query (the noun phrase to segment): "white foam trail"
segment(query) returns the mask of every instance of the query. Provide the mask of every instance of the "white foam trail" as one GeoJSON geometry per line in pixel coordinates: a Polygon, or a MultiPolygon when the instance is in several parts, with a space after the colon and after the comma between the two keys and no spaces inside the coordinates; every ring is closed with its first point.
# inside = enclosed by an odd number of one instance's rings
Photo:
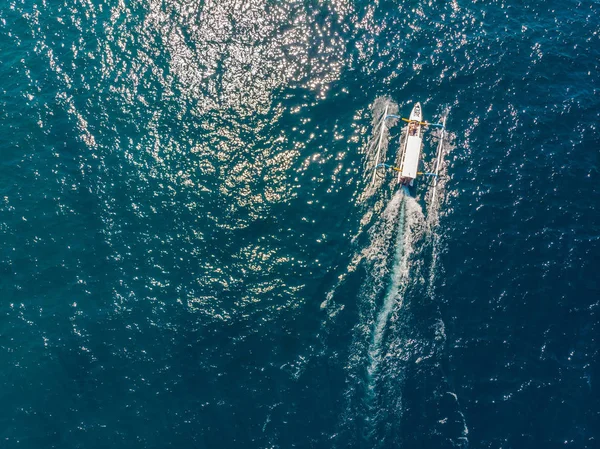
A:
{"type": "Polygon", "coordinates": [[[446,132],[441,150],[444,155],[438,168],[439,176],[436,187],[436,193],[432,190],[427,199],[427,227],[428,237],[432,250],[432,258],[429,281],[427,291],[430,298],[434,299],[434,292],[433,288],[435,280],[438,275],[438,259],[443,247],[441,236],[437,229],[439,224],[440,214],[441,208],[444,204],[444,200],[447,194],[446,189],[448,178],[448,154],[455,148],[453,144],[454,135],[446,132]]]}
{"type": "Polygon", "coordinates": [[[387,264],[390,246],[389,243],[393,236],[395,231],[399,212],[404,196],[404,192],[398,191],[389,202],[381,215],[379,219],[369,232],[371,241],[369,246],[362,251],[362,256],[374,265],[371,274],[373,282],[377,287],[381,287],[388,269],[387,264]]]}
{"type": "Polygon", "coordinates": [[[391,281],[386,291],[382,306],[375,320],[371,341],[368,351],[369,361],[368,374],[370,383],[375,375],[381,359],[381,347],[387,323],[393,310],[402,306],[403,300],[403,294],[409,279],[411,268],[410,258],[414,250],[414,244],[422,235],[424,216],[421,208],[417,201],[404,191],[399,191],[394,198],[400,197],[401,201],[395,244],[394,258],[391,273],[391,281]]]}
{"type": "Polygon", "coordinates": [[[388,287],[383,301],[383,305],[377,316],[373,330],[372,341],[369,350],[369,354],[370,364],[368,370],[369,378],[374,375],[380,360],[381,343],[386,325],[390,314],[396,301],[396,298],[399,293],[401,283],[407,274],[407,264],[404,255],[404,229],[405,213],[406,207],[404,201],[401,207],[399,216],[398,235],[395,244],[395,252],[392,270],[391,283],[388,287]]]}
{"type": "Polygon", "coordinates": [[[372,221],[373,216],[380,216],[369,231],[370,244],[360,252],[355,254],[344,272],[338,276],[338,280],[332,289],[327,293],[326,298],[321,305],[322,309],[328,308],[338,288],[344,282],[348,275],[356,270],[360,263],[364,260],[371,265],[369,280],[363,288],[370,286],[373,291],[366,296],[372,299],[381,288],[386,275],[388,271],[389,243],[392,239],[403,194],[398,191],[382,210],[384,203],[378,200],[373,209],[369,209],[361,221],[359,232],[353,239],[353,243],[368,224],[372,221]]]}
{"type": "Polygon", "coordinates": [[[355,334],[353,344],[357,354],[363,352],[356,347],[363,347],[369,338],[370,332],[370,325],[373,321],[376,300],[385,284],[389,271],[389,258],[391,247],[390,243],[394,238],[399,213],[404,194],[400,191],[395,194],[382,211],[377,209],[383,208],[384,203],[378,202],[373,210],[362,217],[371,222],[371,215],[378,217],[368,232],[370,241],[368,246],[354,256],[346,271],[340,275],[334,287],[327,295],[326,301],[321,306],[326,307],[332,300],[336,290],[344,281],[348,274],[356,270],[361,263],[365,264],[367,271],[367,276],[360,289],[361,307],[361,317],[357,328],[359,332],[355,334]]]}
{"type": "MultiPolygon", "coordinates": [[[[428,238],[431,245],[432,257],[427,288],[428,297],[433,301],[435,300],[435,283],[440,273],[438,266],[439,258],[444,246],[442,236],[438,230],[441,206],[444,206],[444,200],[447,195],[446,185],[448,178],[448,155],[455,147],[453,143],[455,137],[454,134],[446,132],[443,142],[440,142],[442,148],[438,148],[443,155],[437,168],[439,172],[439,177],[436,184],[427,199],[427,228],[428,238]]],[[[456,447],[468,447],[469,442],[468,437],[469,430],[462,409],[458,396],[453,391],[448,391],[447,394],[451,395],[456,401],[458,415],[461,417],[463,428],[460,437],[457,438],[456,447]]],[[[440,315],[436,324],[436,345],[438,348],[440,356],[443,357],[443,348],[446,344],[446,339],[445,328],[438,306],[438,315],[440,315]]]]}
{"type": "Polygon", "coordinates": [[[431,207],[434,208],[436,200],[436,195],[439,177],[438,175],[442,164],[444,153],[443,149],[444,147],[444,141],[447,133],[445,127],[447,116],[446,114],[442,119],[443,126],[440,130],[439,135],[439,142],[436,151],[436,157],[435,166],[434,170],[435,176],[433,183],[431,198],[431,207]]]}
{"type": "MultiPolygon", "coordinates": [[[[370,262],[375,264],[379,271],[385,268],[381,262],[387,260],[388,250],[386,244],[391,236],[390,226],[392,226],[396,219],[400,197],[398,195],[398,199],[392,199],[388,204],[378,220],[374,226],[379,232],[370,232],[371,238],[371,242],[370,246],[363,250],[355,253],[351,261],[343,272],[338,277],[337,281],[331,290],[327,293],[326,298],[321,305],[321,309],[335,309],[328,312],[329,316],[333,317],[340,309],[333,304],[333,299],[336,291],[344,282],[349,274],[354,272],[365,258],[370,262]]],[[[370,223],[383,206],[383,202],[378,200],[373,209],[369,209],[363,216],[361,220],[358,232],[352,239],[352,244],[356,243],[359,237],[370,223]]]]}
{"type": "Polygon", "coordinates": [[[384,112],[383,117],[380,122],[380,133],[378,141],[375,160],[373,172],[373,176],[371,184],[373,186],[376,180],[376,173],[377,167],[379,163],[381,155],[381,149],[383,137],[387,129],[386,124],[386,118],[388,114],[389,106],[387,104],[384,112]]]}
{"type": "MultiPolygon", "coordinates": [[[[345,411],[339,424],[345,425],[361,417],[367,422],[377,422],[377,411],[372,407],[374,394],[372,390],[365,399],[363,387],[368,386],[364,382],[364,371],[372,341],[372,337],[377,309],[377,300],[381,295],[390,274],[390,260],[391,252],[394,247],[393,242],[397,241],[396,234],[398,218],[404,198],[404,193],[399,191],[386,203],[380,200],[371,211],[371,215],[376,218],[374,222],[368,231],[369,243],[361,252],[357,254],[348,268],[354,270],[359,265],[365,266],[366,276],[363,282],[358,296],[360,317],[354,328],[353,338],[347,367],[349,383],[345,395],[347,403],[345,411]],[[371,413],[365,414],[363,407],[366,398],[371,413]]],[[[343,281],[345,274],[340,277],[336,287],[343,281]]]]}
{"type": "MultiPolygon", "coordinates": [[[[439,212],[445,198],[446,192],[446,186],[448,178],[449,153],[456,147],[453,145],[454,135],[446,130],[436,130],[439,139],[444,139],[439,141],[437,151],[441,156],[439,160],[439,166],[436,160],[433,164],[439,175],[434,183],[434,187],[428,192],[426,200],[427,204],[427,221],[430,232],[433,232],[433,228],[439,223],[439,212]]],[[[445,121],[445,118],[441,120],[445,121]]]]}

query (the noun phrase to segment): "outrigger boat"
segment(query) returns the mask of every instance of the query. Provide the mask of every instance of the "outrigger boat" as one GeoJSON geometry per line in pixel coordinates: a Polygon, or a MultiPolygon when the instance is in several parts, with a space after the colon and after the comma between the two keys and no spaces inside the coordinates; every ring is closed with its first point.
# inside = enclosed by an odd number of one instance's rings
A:
{"type": "Polygon", "coordinates": [[[374,184],[376,178],[377,170],[381,168],[387,169],[391,169],[398,172],[397,181],[398,185],[404,185],[413,186],[414,181],[419,175],[426,176],[430,176],[434,178],[434,184],[433,197],[435,197],[439,170],[442,162],[443,154],[443,142],[446,135],[445,130],[446,117],[444,116],[442,123],[430,123],[423,121],[422,107],[420,103],[416,103],[414,106],[408,119],[396,115],[388,114],[388,107],[386,107],[379,137],[375,162],[375,167],[372,184],[374,184]],[[392,166],[384,163],[380,163],[382,143],[383,137],[385,133],[385,121],[390,118],[400,119],[407,122],[398,158],[399,166],[392,166]],[[430,173],[419,172],[419,166],[423,141],[423,136],[424,132],[427,127],[439,127],[441,129],[435,162],[434,171],[430,173]]]}

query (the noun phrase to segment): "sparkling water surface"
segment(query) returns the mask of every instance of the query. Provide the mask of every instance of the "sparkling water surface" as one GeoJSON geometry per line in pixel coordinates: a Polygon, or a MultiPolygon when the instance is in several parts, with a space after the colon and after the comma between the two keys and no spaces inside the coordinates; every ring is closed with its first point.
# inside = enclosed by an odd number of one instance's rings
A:
{"type": "MultiPolygon", "coordinates": [[[[600,4],[596,1],[464,1],[434,2],[99,0],[6,0],[0,7],[0,300],[0,448],[457,448],[594,448],[600,446],[599,335],[600,214],[597,209],[600,155],[600,4]],[[371,186],[374,140],[386,103],[405,117],[419,100],[426,120],[435,121],[447,110],[449,135],[436,208],[424,182],[410,193],[395,188],[390,175],[371,186]]],[[[390,121],[386,161],[391,164],[400,142],[401,126],[390,121]]],[[[428,130],[424,150],[427,164],[434,156],[438,132],[428,130]]]]}

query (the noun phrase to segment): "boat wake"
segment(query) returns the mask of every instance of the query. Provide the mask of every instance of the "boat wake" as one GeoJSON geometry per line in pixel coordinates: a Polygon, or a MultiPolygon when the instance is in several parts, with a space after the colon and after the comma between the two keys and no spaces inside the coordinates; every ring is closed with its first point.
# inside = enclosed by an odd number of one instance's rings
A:
{"type": "MultiPolygon", "coordinates": [[[[446,335],[434,286],[438,283],[440,272],[438,260],[443,250],[443,242],[438,229],[440,205],[448,194],[446,190],[446,163],[440,166],[440,180],[436,183],[437,199],[430,193],[414,199],[405,187],[389,196],[393,188],[383,189],[379,180],[372,184],[372,171],[365,174],[365,188],[360,198],[370,199],[376,189],[381,193],[375,201],[369,201],[353,243],[357,248],[350,263],[338,278],[321,307],[328,311],[327,318],[333,328],[336,315],[347,306],[357,308],[347,362],[345,367],[346,383],[344,394],[345,407],[339,422],[335,440],[337,447],[352,445],[378,447],[399,444],[411,444],[411,437],[404,430],[411,427],[416,418],[411,414],[405,417],[405,410],[420,402],[432,405],[427,408],[427,421],[420,417],[416,422],[434,434],[441,435],[456,447],[466,447],[468,431],[455,389],[445,374],[446,335]],[[435,387],[423,388],[422,378],[429,379],[426,383],[435,387]],[[441,409],[445,415],[440,418],[435,411],[441,409]],[[424,202],[427,218],[419,201],[424,202]],[[413,304],[412,298],[419,298],[418,304],[413,304]],[[351,292],[350,297],[341,292],[351,292]]],[[[378,157],[384,157],[387,149],[387,127],[382,131],[382,118],[398,107],[382,97],[373,106],[375,130],[368,143],[366,153],[366,167],[374,167],[378,157]]],[[[444,155],[449,153],[453,146],[447,141],[442,143],[444,155]]]]}
{"type": "Polygon", "coordinates": [[[370,363],[368,370],[369,380],[373,379],[377,372],[377,368],[381,360],[382,343],[387,323],[394,308],[398,309],[402,307],[404,291],[410,278],[411,265],[410,259],[414,249],[414,243],[419,240],[423,232],[424,218],[422,210],[417,201],[408,194],[405,189],[398,192],[390,204],[399,198],[401,202],[399,212],[397,230],[394,245],[394,254],[392,268],[389,275],[389,283],[386,290],[382,305],[375,320],[370,347],[368,351],[370,363]]]}
{"type": "MultiPolygon", "coordinates": [[[[389,322],[402,319],[402,311],[405,295],[412,282],[412,278],[422,265],[415,255],[418,251],[425,228],[425,220],[421,205],[403,189],[394,194],[368,231],[368,243],[351,265],[353,271],[359,266],[365,267],[365,275],[359,289],[359,316],[353,331],[353,339],[350,351],[350,359],[347,367],[348,383],[345,395],[346,407],[340,423],[342,432],[351,430],[346,426],[358,424],[361,440],[371,442],[383,415],[380,402],[381,393],[377,387],[382,379],[380,368],[395,358],[402,364],[395,347],[394,353],[390,352],[389,322]]],[[[401,376],[396,378],[396,400],[401,401],[401,376]]],[[[396,410],[401,413],[401,407],[396,410]]]]}
{"type": "MultiPolygon", "coordinates": [[[[456,430],[451,438],[453,447],[468,447],[468,437],[469,431],[464,413],[454,386],[446,373],[445,365],[447,340],[440,305],[444,298],[437,298],[435,287],[439,278],[443,276],[443,270],[439,263],[440,256],[444,250],[444,243],[438,228],[441,214],[440,205],[444,203],[446,213],[450,207],[444,200],[445,196],[449,194],[447,188],[448,176],[447,172],[448,164],[448,158],[442,160],[439,169],[440,176],[437,181],[435,188],[430,191],[426,198],[427,211],[426,228],[426,238],[431,251],[431,259],[429,269],[429,274],[426,285],[426,297],[436,305],[435,315],[437,316],[435,326],[433,352],[441,373],[443,385],[440,386],[440,396],[447,398],[454,404],[450,407],[454,410],[453,420],[456,430]]],[[[443,154],[448,156],[455,147],[454,142],[455,138],[454,134],[446,134],[441,144],[443,154]]],[[[444,418],[441,422],[447,423],[448,418],[444,418]]]]}

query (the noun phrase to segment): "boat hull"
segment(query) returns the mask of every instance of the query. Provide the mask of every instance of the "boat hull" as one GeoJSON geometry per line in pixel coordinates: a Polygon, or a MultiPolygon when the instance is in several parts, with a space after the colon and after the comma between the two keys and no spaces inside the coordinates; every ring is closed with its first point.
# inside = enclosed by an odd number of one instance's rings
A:
{"type": "Polygon", "coordinates": [[[417,177],[422,145],[422,137],[423,128],[421,124],[422,120],[422,112],[420,102],[414,106],[410,115],[400,163],[400,169],[398,177],[398,182],[404,184],[412,184],[412,181],[417,177]]]}

